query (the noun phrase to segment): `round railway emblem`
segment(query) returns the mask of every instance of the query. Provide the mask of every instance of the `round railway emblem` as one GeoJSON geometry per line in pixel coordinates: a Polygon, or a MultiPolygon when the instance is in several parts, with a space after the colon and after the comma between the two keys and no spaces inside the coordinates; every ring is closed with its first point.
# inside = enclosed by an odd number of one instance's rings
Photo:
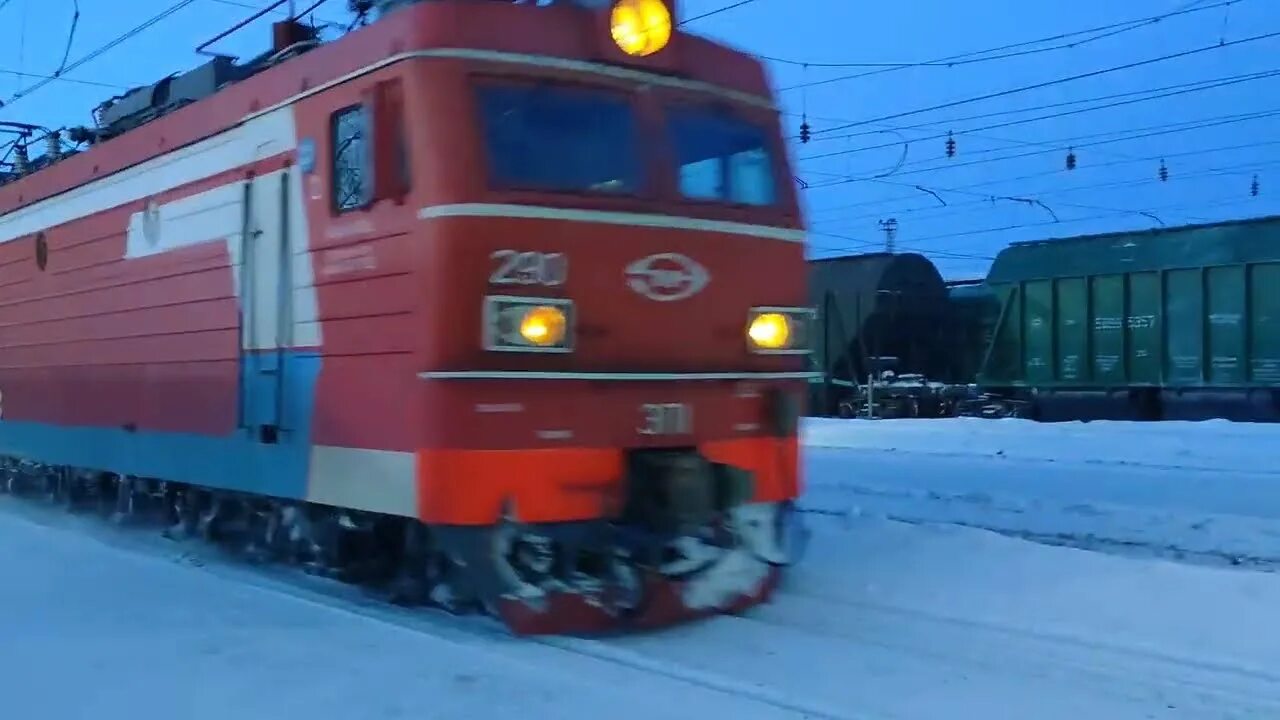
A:
{"type": "Polygon", "coordinates": [[[644,257],[629,264],[625,270],[628,286],[639,295],[654,301],[665,302],[682,300],[697,294],[708,284],[710,277],[706,268],[687,256],[676,253],[662,253],[644,257]]]}

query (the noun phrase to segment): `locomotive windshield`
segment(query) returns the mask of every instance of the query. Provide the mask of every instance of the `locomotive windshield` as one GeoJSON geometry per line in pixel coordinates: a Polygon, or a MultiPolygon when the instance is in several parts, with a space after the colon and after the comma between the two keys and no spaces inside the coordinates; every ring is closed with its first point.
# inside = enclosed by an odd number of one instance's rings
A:
{"type": "Polygon", "coordinates": [[[643,183],[638,150],[638,130],[631,99],[622,93],[548,86],[503,86],[487,85],[479,88],[480,108],[487,148],[489,176],[497,186],[526,189],[633,194],[638,192],[643,183]]]}
{"type": "Polygon", "coordinates": [[[497,188],[625,195],[641,194],[646,189],[645,165],[656,150],[674,161],[672,184],[684,199],[736,205],[773,206],[779,201],[775,158],[767,129],[717,107],[673,102],[663,108],[665,132],[643,133],[634,97],[611,89],[531,84],[483,84],[477,89],[490,181],[497,188]],[[650,147],[654,141],[664,142],[666,147],[650,147]]]}
{"type": "Polygon", "coordinates": [[[772,158],[764,129],[729,115],[705,109],[676,107],[668,110],[668,133],[678,165],[680,191],[685,198],[764,206],[775,204],[776,198],[772,158]]]}

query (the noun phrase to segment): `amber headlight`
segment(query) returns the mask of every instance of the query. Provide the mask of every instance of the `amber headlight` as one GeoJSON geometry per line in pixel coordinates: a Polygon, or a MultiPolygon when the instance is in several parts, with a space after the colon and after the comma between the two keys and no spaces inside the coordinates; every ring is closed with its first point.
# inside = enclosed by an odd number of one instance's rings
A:
{"type": "Polygon", "coordinates": [[[568,352],[572,350],[573,304],[571,300],[496,296],[485,297],[484,318],[484,348],[493,351],[543,352],[568,352]]]}
{"type": "Polygon", "coordinates": [[[810,352],[809,333],[815,314],[811,308],[789,308],[757,307],[749,312],[745,334],[749,349],[755,353],[768,354],[801,354],[810,352]]]}
{"type": "Polygon", "coordinates": [[[671,11],[664,0],[617,0],[612,8],[610,21],[612,37],[619,48],[628,55],[639,57],[651,55],[663,49],[669,43],[673,30],[671,11]]]}

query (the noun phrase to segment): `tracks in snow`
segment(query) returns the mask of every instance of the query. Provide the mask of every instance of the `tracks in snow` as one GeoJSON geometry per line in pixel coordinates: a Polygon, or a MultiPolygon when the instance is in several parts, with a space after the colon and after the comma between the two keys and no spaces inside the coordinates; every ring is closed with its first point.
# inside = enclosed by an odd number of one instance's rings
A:
{"type": "Polygon", "coordinates": [[[1186,564],[1280,573],[1280,531],[1276,523],[1280,505],[1272,489],[1275,476],[1249,476],[1233,472],[1221,476],[1197,470],[1171,475],[1148,468],[1110,463],[1091,468],[1075,461],[1055,463],[1030,460],[993,461],[976,456],[957,457],[954,462],[941,462],[930,453],[872,454],[854,458],[848,451],[809,450],[806,471],[819,477],[810,482],[801,505],[805,513],[839,519],[862,513],[910,524],[942,524],[969,527],[1046,545],[1067,547],[1129,557],[1165,559],[1186,564]],[[856,477],[846,469],[857,461],[856,477]]]}
{"type": "MultiPolygon", "coordinates": [[[[104,524],[99,517],[70,515],[57,508],[0,495],[0,512],[49,528],[72,532],[132,555],[174,562],[225,580],[339,612],[348,613],[448,642],[484,647],[510,659],[541,667],[556,667],[610,681],[599,672],[603,664],[623,683],[635,673],[663,679],[675,689],[721,695],[726,706],[736,706],[738,717],[829,720],[894,720],[894,717],[861,713],[854,706],[838,708],[815,704],[782,689],[750,683],[713,670],[691,668],[677,661],[663,660],[615,646],[611,641],[563,637],[514,638],[493,619],[480,616],[455,617],[434,608],[405,608],[392,605],[362,589],[286,567],[243,563],[216,547],[192,541],[177,543],[163,538],[152,528],[121,528],[104,524]]],[[[652,636],[662,639],[667,635],[660,631],[652,636]]],[[[682,628],[674,628],[676,639],[682,628]]]]}
{"type": "Polygon", "coordinates": [[[637,652],[700,669],[728,672],[749,682],[799,688],[835,707],[858,706],[872,716],[919,720],[947,717],[1033,717],[1039,720],[1078,720],[1080,716],[1158,718],[1272,718],[1280,716],[1280,678],[1229,666],[1215,667],[1129,648],[1115,648],[1089,641],[1069,640],[961,620],[939,618],[907,610],[847,603],[788,590],[773,605],[761,606],[746,616],[721,619],[690,631],[699,643],[671,643],[641,638],[620,641],[637,652]]]}
{"type": "Polygon", "coordinates": [[[0,509],[46,526],[63,527],[123,550],[195,566],[218,577],[454,643],[487,649],[509,660],[588,676],[601,683],[658,679],[673,692],[720,698],[727,714],[753,718],[812,718],[824,720],[918,720],[957,716],[990,717],[1023,716],[1046,720],[1075,719],[1087,713],[1103,717],[1207,718],[1272,718],[1280,716],[1280,674],[1195,660],[1084,638],[1066,637],[846,599],[813,585],[786,584],[775,601],[740,617],[726,617],[660,632],[599,640],[560,637],[516,639],[488,618],[455,618],[439,611],[407,609],[389,605],[357,588],[277,566],[250,566],[229,559],[218,549],[193,543],[176,545],[153,534],[106,527],[96,521],[0,497],[0,509]]]}
{"type": "Polygon", "coordinates": [[[1139,709],[1163,712],[1152,716],[1259,718],[1280,717],[1280,675],[1268,670],[1181,656],[1155,649],[1123,645],[1096,638],[1083,638],[849,600],[789,589],[782,600],[790,609],[783,613],[777,605],[763,608],[750,619],[761,624],[846,640],[849,647],[875,647],[884,651],[881,660],[896,656],[908,667],[926,658],[940,674],[966,679],[946,689],[941,685],[927,692],[937,692],[937,705],[970,708],[971,704],[999,698],[1000,705],[992,708],[993,717],[1016,711],[1039,718],[1068,717],[1097,708],[1133,708],[1135,718],[1139,709]],[[1019,708],[1017,695],[994,696],[985,688],[990,677],[1000,677],[1023,690],[1032,689],[1034,700],[1019,708]],[[1043,698],[1074,695],[1090,697],[1082,707],[1042,708],[1043,698]],[[857,617],[855,622],[830,620],[840,615],[832,608],[847,608],[844,618],[857,617]],[[796,614],[816,620],[797,624],[796,614]]]}

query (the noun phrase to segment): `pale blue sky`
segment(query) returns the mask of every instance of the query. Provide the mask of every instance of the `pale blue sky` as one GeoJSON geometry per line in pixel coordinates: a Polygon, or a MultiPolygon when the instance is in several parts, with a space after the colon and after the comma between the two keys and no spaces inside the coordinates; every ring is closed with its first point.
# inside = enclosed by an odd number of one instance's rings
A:
{"type": "MultiPolygon", "coordinates": [[[[815,257],[882,246],[879,219],[898,219],[898,247],[926,251],[951,277],[980,276],[995,253],[1009,242],[1153,226],[1157,218],[1170,225],[1280,213],[1280,35],[1072,82],[835,131],[831,128],[1259,35],[1280,32],[1280,0],[1139,0],[1078,0],[1068,3],[1029,3],[1024,0],[898,0],[756,0],[688,26],[743,49],[792,63],[768,61],[794,136],[806,107],[815,141],[791,147],[798,160],[815,257]],[[1071,47],[963,65],[910,67],[859,78],[839,79],[875,68],[823,68],[820,64],[917,63],[1188,9],[1202,9],[1140,26],[1136,24],[1002,52],[1006,54],[1083,42],[1071,47]],[[983,131],[981,127],[1142,97],[1136,95],[1014,114],[1015,110],[1271,71],[1277,76],[1105,109],[983,131]],[[942,134],[954,130],[958,154],[947,161],[942,134]],[[1077,170],[1064,170],[1067,147],[1076,145],[1077,170]],[[1169,182],[1156,179],[1161,156],[1169,168],[1169,182]],[[1175,124],[1217,124],[1174,133],[1175,124]],[[1260,177],[1260,195],[1248,193],[1254,172],[1260,177]],[[795,85],[831,81],[801,90],[795,85]]],[[[12,73],[49,74],[62,60],[76,0],[0,0],[0,20],[9,40],[0,51],[0,118],[56,126],[87,123],[92,106],[127,86],[146,83],[201,62],[193,48],[265,0],[194,0],[157,24],[67,74],[73,81],[53,82],[16,101],[12,96],[40,79],[12,73]]],[[[68,54],[72,63],[174,4],[178,0],[78,0],[81,16],[68,54]]],[[[262,50],[270,37],[266,18],[214,47],[247,56],[262,50]]],[[[683,0],[681,16],[692,17],[731,4],[733,0],[683,0]]],[[[345,22],[345,0],[329,0],[316,16],[345,22]]]]}

